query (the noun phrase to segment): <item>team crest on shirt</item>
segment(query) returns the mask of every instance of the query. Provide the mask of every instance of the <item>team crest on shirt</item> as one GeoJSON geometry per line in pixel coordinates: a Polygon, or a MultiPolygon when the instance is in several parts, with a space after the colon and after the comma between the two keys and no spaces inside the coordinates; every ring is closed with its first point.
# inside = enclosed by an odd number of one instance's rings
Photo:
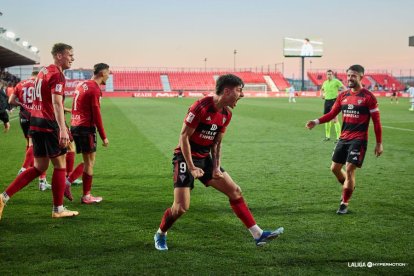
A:
{"type": "Polygon", "coordinates": [[[226,122],[226,118],[223,118],[223,124],[226,122]]]}
{"type": "Polygon", "coordinates": [[[361,104],[363,100],[358,100],[358,105],[360,105],[361,104]]]}
{"type": "Polygon", "coordinates": [[[55,88],[55,91],[58,92],[62,92],[63,85],[61,84],[57,84],[55,88]]]}
{"type": "Polygon", "coordinates": [[[189,112],[187,117],[186,120],[188,123],[192,123],[193,120],[195,116],[196,115],[191,112],[189,112]]]}

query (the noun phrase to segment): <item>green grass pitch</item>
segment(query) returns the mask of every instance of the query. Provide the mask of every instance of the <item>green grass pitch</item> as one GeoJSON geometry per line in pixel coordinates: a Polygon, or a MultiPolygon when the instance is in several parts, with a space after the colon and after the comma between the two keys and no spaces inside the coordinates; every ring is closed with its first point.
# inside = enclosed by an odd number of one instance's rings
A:
{"type": "MultiPolygon", "coordinates": [[[[72,187],[75,202],[64,202],[70,209],[79,210],[81,214],[75,218],[52,220],[51,215],[51,191],[39,192],[36,180],[14,196],[5,208],[0,225],[0,275],[44,274],[57,275],[95,274],[124,275],[288,275],[292,274],[335,275],[359,274],[414,275],[413,217],[414,173],[414,113],[408,111],[408,101],[400,98],[400,103],[391,105],[388,99],[379,99],[383,128],[384,153],[379,159],[373,155],[375,139],[371,122],[368,152],[362,169],[357,170],[356,190],[350,203],[351,214],[342,217],[335,214],[340,198],[340,186],[330,171],[331,155],[334,146],[333,142],[322,142],[324,127],[319,125],[312,131],[305,129],[305,122],[321,115],[323,104],[321,99],[298,98],[296,104],[289,104],[286,99],[244,99],[239,102],[223,142],[222,165],[240,186],[259,226],[265,229],[285,228],[285,233],[278,239],[262,248],[256,248],[251,236],[231,210],[227,199],[220,193],[197,182],[192,194],[190,210],[173,226],[168,235],[169,252],[159,252],[154,249],[153,237],[165,209],[172,204],[173,192],[171,158],[173,149],[177,144],[183,118],[194,99],[117,99],[103,98],[102,103],[103,120],[110,143],[109,148],[102,148],[99,140],[94,180],[93,193],[105,198],[100,205],[88,206],[80,204],[81,186],[72,187]],[[406,263],[405,267],[348,267],[353,264],[362,262],[385,263],[406,263]]],[[[14,112],[12,116],[12,128],[8,134],[0,133],[0,155],[1,162],[0,193],[13,180],[23,161],[25,143],[14,112]]],[[[81,159],[77,154],[75,166],[81,159]]],[[[51,168],[47,179],[51,181],[51,168]]]]}

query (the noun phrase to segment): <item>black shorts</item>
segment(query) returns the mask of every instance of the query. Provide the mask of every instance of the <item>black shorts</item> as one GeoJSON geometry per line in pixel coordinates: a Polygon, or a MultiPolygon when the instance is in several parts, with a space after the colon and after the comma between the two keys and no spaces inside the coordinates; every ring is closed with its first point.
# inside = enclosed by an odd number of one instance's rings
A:
{"type": "Polygon", "coordinates": [[[95,133],[90,133],[92,134],[82,135],[74,135],[73,137],[76,147],[76,153],[91,153],[96,152],[97,144],[97,138],[95,133]]]}
{"type": "Polygon", "coordinates": [[[47,132],[31,131],[30,134],[33,143],[33,147],[34,157],[46,157],[53,158],[61,155],[66,154],[67,150],[66,148],[61,148],[59,145],[59,130],[52,132],[47,132]]]}
{"type": "Polygon", "coordinates": [[[20,117],[20,125],[21,127],[25,138],[29,138],[30,121],[31,120],[23,117],[20,117]]]}
{"type": "Polygon", "coordinates": [[[9,116],[7,112],[5,110],[4,112],[0,112],[0,120],[3,121],[4,125],[5,124],[9,122],[9,116]]]}
{"type": "MultiPolygon", "coordinates": [[[[191,173],[188,171],[186,162],[182,154],[175,154],[172,160],[173,168],[173,172],[174,186],[175,188],[180,187],[188,187],[192,189],[194,188],[194,178],[191,173]]],[[[208,186],[208,182],[212,179],[213,164],[212,160],[210,156],[201,159],[193,158],[193,162],[196,167],[201,168],[204,172],[204,176],[198,179],[206,186],[208,186]]],[[[224,172],[226,171],[220,167],[220,171],[224,172]]]]}
{"type": "Polygon", "coordinates": [[[361,169],[364,159],[367,148],[367,142],[360,140],[344,140],[340,139],[336,145],[332,157],[332,161],[336,163],[345,164],[346,162],[351,163],[355,165],[361,169]]]}
{"type": "Polygon", "coordinates": [[[330,112],[336,100],[337,99],[332,99],[328,100],[325,100],[324,105],[324,114],[326,114],[330,112]]]}
{"type": "Polygon", "coordinates": [[[393,92],[392,95],[394,97],[396,97],[397,93],[395,92],[393,92]]]}

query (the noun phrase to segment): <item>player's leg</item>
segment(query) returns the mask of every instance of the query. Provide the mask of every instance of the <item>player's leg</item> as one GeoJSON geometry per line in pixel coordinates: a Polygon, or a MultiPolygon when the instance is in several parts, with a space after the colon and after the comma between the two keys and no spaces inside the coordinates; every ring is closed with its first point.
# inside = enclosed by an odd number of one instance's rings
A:
{"type": "Polygon", "coordinates": [[[332,162],[331,166],[331,170],[333,174],[334,174],[338,181],[343,186],[346,179],[346,174],[344,170],[342,169],[344,165],[344,164],[333,162],[332,162]]]}
{"type": "Polygon", "coordinates": [[[159,250],[168,250],[166,242],[167,236],[167,232],[172,226],[176,220],[186,213],[190,206],[190,191],[191,191],[189,187],[176,187],[174,190],[174,201],[172,207],[166,209],[163,216],[158,230],[154,236],[155,248],[159,250]]]}
{"type": "Polygon", "coordinates": [[[40,175],[43,170],[46,170],[49,162],[48,158],[44,157],[39,159],[37,163],[35,163],[35,167],[31,167],[26,170],[17,176],[14,181],[10,184],[2,194],[0,194],[0,220],[1,218],[4,207],[7,202],[12,196],[30,183],[34,179],[40,175]]]}
{"type": "Polygon", "coordinates": [[[255,240],[257,246],[262,246],[269,241],[278,237],[284,231],[283,227],[278,228],[274,231],[263,231],[257,224],[251,212],[243,198],[241,190],[239,186],[235,183],[227,172],[223,172],[223,178],[211,179],[207,185],[213,187],[217,190],[225,194],[229,199],[230,204],[233,211],[237,216],[241,220],[252,235],[255,240]]]}
{"type": "Polygon", "coordinates": [[[348,204],[353,192],[355,188],[355,175],[357,166],[354,164],[346,162],[346,178],[345,182],[343,186],[342,195],[342,201],[338,210],[337,209],[337,214],[344,214],[348,213],[348,204]]]}
{"type": "Polygon", "coordinates": [[[98,203],[102,201],[104,199],[101,197],[96,197],[91,195],[92,182],[93,176],[93,169],[95,162],[96,152],[93,152],[89,153],[83,153],[84,167],[82,178],[83,184],[83,195],[81,199],[81,203],[87,204],[98,203]]]}

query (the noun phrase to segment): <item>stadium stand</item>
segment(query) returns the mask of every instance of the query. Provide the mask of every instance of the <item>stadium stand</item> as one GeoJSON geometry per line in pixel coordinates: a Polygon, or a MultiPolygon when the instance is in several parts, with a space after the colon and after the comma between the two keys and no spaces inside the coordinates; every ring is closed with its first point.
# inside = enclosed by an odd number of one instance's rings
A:
{"type": "Polygon", "coordinates": [[[259,73],[248,71],[241,72],[219,71],[196,72],[186,71],[149,71],[127,70],[118,70],[112,70],[114,87],[114,91],[168,91],[163,84],[161,80],[163,76],[168,82],[168,87],[173,91],[177,91],[181,90],[188,91],[211,91],[215,89],[215,80],[218,76],[223,74],[232,73],[242,78],[247,85],[260,85],[266,87],[270,91],[274,90],[266,81],[265,76],[269,76],[273,81],[278,90],[283,90],[291,85],[288,82],[280,72],[259,73]]]}
{"type": "MultiPolygon", "coordinates": [[[[371,73],[367,73],[362,80],[362,84],[369,89],[374,90],[382,89],[387,90],[395,82],[397,89],[404,90],[404,85],[399,82],[396,78],[389,74],[371,73]]],[[[322,72],[307,72],[308,77],[316,86],[320,87],[326,79],[326,73],[321,71],[322,72]]],[[[346,73],[336,73],[336,77],[340,80],[346,85],[346,73]]]]}

